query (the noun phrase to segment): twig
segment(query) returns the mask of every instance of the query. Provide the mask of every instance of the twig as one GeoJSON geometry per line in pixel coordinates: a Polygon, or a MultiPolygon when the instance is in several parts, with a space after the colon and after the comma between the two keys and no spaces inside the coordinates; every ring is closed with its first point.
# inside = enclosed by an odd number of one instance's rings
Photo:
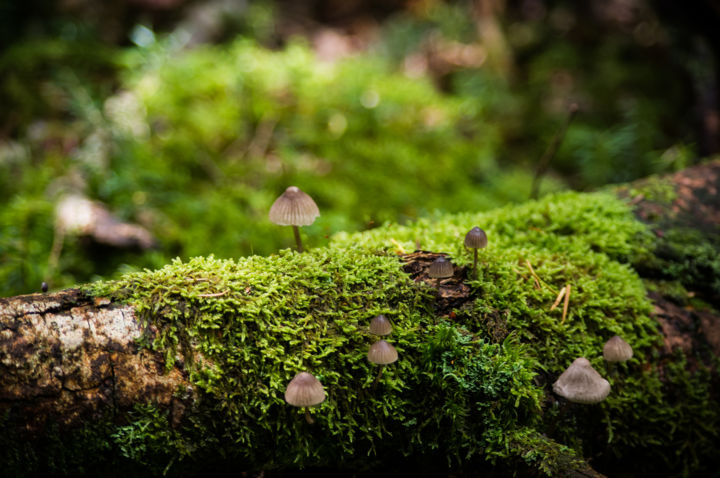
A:
{"type": "Polygon", "coordinates": [[[53,241],[50,254],[48,260],[48,267],[46,273],[46,278],[49,282],[50,277],[53,276],[58,266],[61,253],[63,247],[65,232],[64,226],[59,225],[55,225],[53,241]]]}
{"type": "Polygon", "coordinates": [[[567,315],[569,303],[569,300],[571,292],[571,285],[569,284],[568,283],[566,287],[567,291],[563,306],[563,312],[561,322],[563,325],[567,315]]]}
{"type": "Polygon", "coordinates": [[[565,295],[567,291],[567,287],[563,287],[560,291],[556,299],[552,305],[549,311],[553,311],[559,304],[565,295]]]}
{"type": "Polygon", "coordinates": [[[535,272],[529,260],[526,259],[525,262],[533,278],[537,289],[541,289],[540,279],[539,278],[535,272]]]}
{"type": "Polygon", "coordinates": [[[397,249],[398,252],[396,253],[401,254],[406,254],[406,250],[393,238],[390,239],[390,240],[397,249]]]}
{"type": "Polygon", "coordinates": [[[537,199],[539,193],[540,185],[543,176],[549,167],[552,160],[561,145],[567,130],[578,110],[578,105],[574,103],[569,106],[567,116],[561,128],[556,134],[538,163],[538,164],[532,184],[530,198],[533,199],[537,199]]]}
{"type": "Polygon", "coordinates": [[[229,291],[230,290],[226,290],[221,292],[215,293],[205,294],[201,294],[197,297],[207,298],[216,297],[220,297],[226,295],[229,291]]]}

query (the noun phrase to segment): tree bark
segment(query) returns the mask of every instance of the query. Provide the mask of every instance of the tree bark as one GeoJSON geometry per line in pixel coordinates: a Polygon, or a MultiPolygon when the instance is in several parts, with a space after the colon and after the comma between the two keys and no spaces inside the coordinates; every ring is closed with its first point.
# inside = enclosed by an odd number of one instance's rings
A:
{"type": "Polygon", "coordinates": [[[24,429],[31,435],[41,432],[49,421],[71,427],[103,414],[115,414],[142,400],[151,400],[162,405],[173,405],[173,394],[180,387],[189,387],[186,377],[177,366],[166,372],[163,358],[145,348],[139,348],[135,341],[154,332],[151,328],[143,328],[137,321],[132,307],[112,304],[106,299],[92,299],[75,288],[51,294],[36,294],[0,299],[0,412],[11,408],[25,418],[24,429]]]}

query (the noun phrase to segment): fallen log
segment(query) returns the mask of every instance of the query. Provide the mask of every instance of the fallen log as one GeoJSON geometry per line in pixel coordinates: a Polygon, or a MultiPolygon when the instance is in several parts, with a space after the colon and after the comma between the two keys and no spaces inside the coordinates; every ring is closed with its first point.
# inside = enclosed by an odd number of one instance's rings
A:
{"type": "Polygon", "coordinates": [[[485,214],[458,215],[407,227],[391,226],[362,234],[338,236],[329,248],[302,254],[282,250],[277,256],[227,261],[200,258],[122,279],[55,293],[0,299],[0,424],[3,428],[0,457],[9,476],[29,474],[121,473],[187,475],[203,470],[242,470],[280,474],[302,466],[371,473],[398,469],[475,476],[480,465],[484,473],[562,476],[615,476],[620,468],[677,472],[714,470],[719,421],[717,358],[720,354],[718,231],[720,217],[720,162],[712,162],[663,178],[655,178],[603,193],[562,195],[485,214]],[[578,407],[552,394],[551,384],[577,355],[585,355],[614,385],[610,397],[600,405],[578,407]],[[365,354],[373,338],[366,332],[369,319],[382,312],[392,319],[400,361],[385,372],[377,387],[365,354]],[[311,411],[317,424],[310,426],[283,399],[284,386],[303,369],[315,373],[327,389],[328,401],[311,411]],[[469,257],[462,252],[464,230],[479,222],[487,230],[491,245],[481,259],[481,277],[475,281],[468,276],[469,257]],[[601,344],[614,333],[624,335],[636,350],[635,357],[612,376],[602,368],[601,344]],[[427,265],[441,250],[454,259],[455,275],[438,281],[427,279],[427,265]],[[395,245],[418,243],[434,251],[395,255],[395,245]],[[564,311],[550,308],[562,288],[571,284],[564,311]],[[680,457],[667,451],[679,445],[688,452],[680,457]],[[679,419],[668,432],[667,419],[679,419]]]}

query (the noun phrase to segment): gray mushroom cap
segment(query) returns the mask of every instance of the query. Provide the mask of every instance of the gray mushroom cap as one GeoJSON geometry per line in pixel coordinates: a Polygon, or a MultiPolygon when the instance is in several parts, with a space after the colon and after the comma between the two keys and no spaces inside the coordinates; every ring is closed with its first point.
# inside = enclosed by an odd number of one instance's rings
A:
{"type": "Polygon", "coordinates": [[[372,319],[369,328],[369,332],[372,334],[381,336],[388,335],[392,332],[392,326],[389,320],[382,314],[381,314],[372,319]]]}
{"type": "Polygon", "coordinates": [[[325,399],[325,393],[321,382],[311,374],[306,372],[299,372],[289,383],[285,392],[285,401],[289,404],[298,407],[308,407],[322,403],[325,399]]]}
{"type": "Polygon", "coordinates": [[[452,277],[454,272],[453,264],[443,256],[440,256],[431,263],[428,270],[428,274],[430,278],[443,278],[452,277]]]}
{"type": "Polygon", "coordinates": [[[370,362],[375,364],[382,365],[393,363],[398,360],[398,354],[396,349],[391,344],[384,340],[380,340],[371,346],[368,352],[367,357],[370,362]]]}
{"type": "Polygon", "coordinates": [[[279,225],[306,226],[312,224],[319,215],[319,210],[316,204],[311,197],[295,186],[289,186],[282,195],[278,197],[271,207],[269,214],[270,221],[279,225]]]}
{"type": "Polygon", "coordinates": [[[606,361],[611,362],[617,362],[629,360],[633,355],[632,347],[624,340],[620,337],[616,335],[607,341],[603,348],[603,356],[606,361]]]}
{"type": "Polygon", "coordinates": [[[580,357],[573,362],[559,377],[553,385],[553,390],[556,394],[561,396],[572,402],[584,404],[595,404],[604,400],[610,392],[610,384],[594,369],[586,358],[580,357]]]}
{"type": "Polygon", "coordinates": [[[469,248],[476,249],[485,248],[488,243],[487,236],[484,230],[476,226],[475,225],[466,235],[464,241],[464,245],[469,248]]]}

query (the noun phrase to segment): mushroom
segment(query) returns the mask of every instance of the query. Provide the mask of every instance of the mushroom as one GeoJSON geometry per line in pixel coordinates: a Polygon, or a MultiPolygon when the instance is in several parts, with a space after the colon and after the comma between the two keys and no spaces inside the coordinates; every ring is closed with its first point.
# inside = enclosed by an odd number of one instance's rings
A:
{"type": "Polygon", "coordinates": [[[473,272],[472,271],[473,277],[477,277],[477,269],[478,249],[485,248],[488,242],[486,232],[475,225],[466,235],[464,241],[465,247],[473,249],[474,253],[473,272]]]}
{"type": "Polygon", "coordinates": [[[288,383],[285,393],[285,401],[290,405],[304,408],[306,421],[310,424],[315,422],[310,415],[308,407],[322,403],[325,399],[325,393],[321,382],[311,374],[306,372],[300,372],[288,383]]]}
{"type": "Polygon", "coordinates": [[[586,358],[580,357],[575,360],[559,377],[553,385],[553,391],[571,402],[585,404],[593,404],[601,402],[606,398],[610,391],[610,384],[594,369],[586,358]]]}
{"type": "Polygon", "coordinates": [[[380,366],[378,373],[374,382],[373,387],[377,384],[382,374],[385,365],[393,363],[398,360],[398,354],[396,349],[391,344],[384,340],[379,340],[370,347],[367,356],[368,361],[372,363],[380,366]]]}
{"type": "Polygon", "coordinates": [[[438,280],[437,283],[439,286],[439,279],[443,278],[452,277],[454,273],[453,263],[444,257],[440,256],[432,262],[428,269],[428,275],[430,278],[434,278],[438,280]]]}
{"type": "Polygon", "coordinates": [[[278,197],[271,207],[269,214],[270,221],[279,225],[292,225],[293,229],[298,251],[303,253],[303,248],[299,232],[299,226],[304,226],[311,225],[320,214],[317,206],[311,197],[295,186],[289,186],[282,195],[278,197]]]}
{"type": "Polygon", "coordinates": [[[616,335],[607,341],[603,348],[603,356],[606,361],[611,362],[620,362],[629,360],[633,355],[632,347],[624,340],[619,336],[616,335]]]}
{"type": "Polygon", "coordinates": [[[392,332],[392,326],[389,320],[382,314],[381,314],[372,319],[370,324],[369,331],[372,334],[381,336],[388,335],[392,332]]]}

